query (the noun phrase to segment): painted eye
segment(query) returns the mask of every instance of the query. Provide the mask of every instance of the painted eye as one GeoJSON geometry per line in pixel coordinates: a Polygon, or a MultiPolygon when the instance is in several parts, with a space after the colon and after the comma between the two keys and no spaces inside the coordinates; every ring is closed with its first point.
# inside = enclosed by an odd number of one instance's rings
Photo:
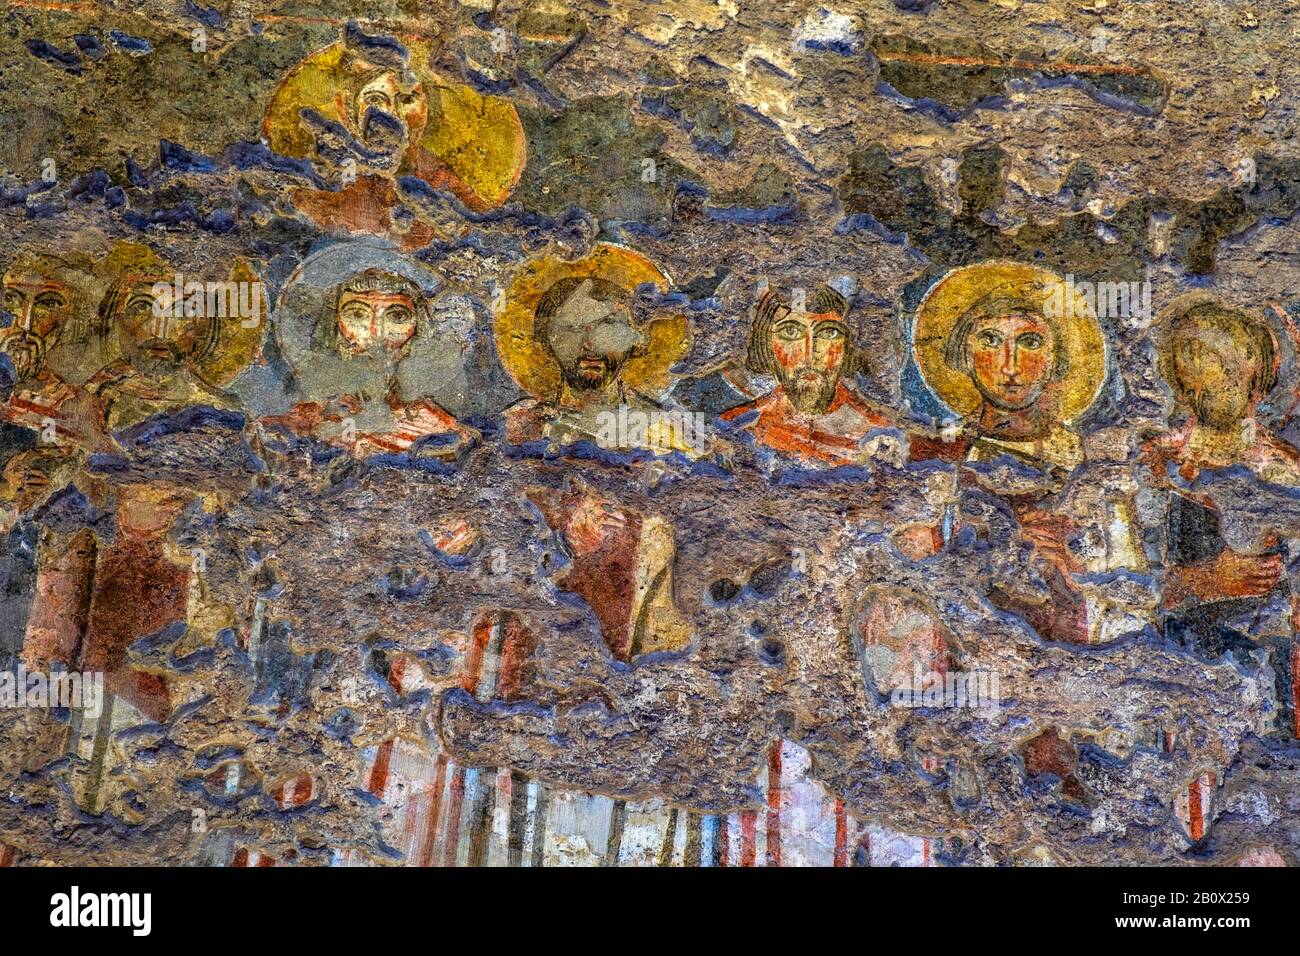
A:
{"type": "Polygon", "coordinates": [[[1036,333],[1027,333],[1020,336],[1017,341],[1019,346],[1031,350],[1039,350],[1043,345],[1043,337],[1036,333]]]}
{"type": "Polygon", "coordinates": [[[368,106],[387,107],[390,103],[388,96],[381,92],[372,91],[363,95],[363,105],[368,106]]]}
{"type": "Polygon", "coordinates": [[[776,333],[779,338],[790,341],[802,339],[804,335],[804,330],[802,326],[795,322],[787,322],[777,326],[776,333]]]}
{"type": "Polygon", "coordinates": [[[403,107],[408,107],[414,104],[417,100],[416,94],[407,93],[399,95],[398,100],[398,104],[403,107]]]}
{"type": "Polygon", "coordinates": [[[152,314],[154,306],[154,300],[146,297],[138,297],[128,302],[125,312],[128,317],[137,318],[146,317],[152,314]]]}
{"type": "Polygon", "coordinates": [[[414,323],[414,317],[411,311],[403,306],[394,306],[385,310],[383,314],[385,321],[395,324],[407,325],[414,323]]]}
{"type": "Polygon", "coordinates": [[[34,305],[47,310],[54,310],[62,308],[66,305],[66,300],[64,296],[55,292],[49,292],[39,295],[34,305]]]}
{"type": "Polygon", "coordinates": [[[7,291],[4,295],[4,305],[7,310],[14,311],[21,307],[23,299],[22,295],[16,291],[7,291]]]}
{"type": "Polygon", "coordinates": [[[828,326],[820,329],[815,333],[818,339],[829,341],[838,341],[846,337],[843,330],[834,326],[828,326]]]}
{"type": "Polygon", "coordinates": [[[992,330],[985,330],[977,336],[978,343],[981,347],[988,348],[995,348],[1001,344],[1002,340],[1002,336],[998,333],[992,330]]]}

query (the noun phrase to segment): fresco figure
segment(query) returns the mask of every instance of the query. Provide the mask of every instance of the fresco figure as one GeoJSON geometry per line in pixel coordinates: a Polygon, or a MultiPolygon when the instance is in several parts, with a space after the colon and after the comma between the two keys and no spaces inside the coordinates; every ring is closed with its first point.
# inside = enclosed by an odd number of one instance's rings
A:
{"type": "Polygon", "coordinates": [[[302,187],[290,193],[295,206],[323,229],[349,235],[359,232],[387,237],[409,249],[421,248],[438,236],[436,228],[403,208],[396,182],[409,176],[434,189],[449,192],[470,210],[483,211],[503,204],[516,184],[525,164],[524,132],[514,106],[507,99],[481,95],[468,86],[441,81],[427,70],[428,44],[417,39],[368,36],[349,24],[343,39],[307,57],[286,76],[268,106],[263,123],[263,136],[272,149],[283,155],[311,160],[318,170],[330,174],[337,188],[302,187]]]}
{"type": "MultiPolygon", "coordinates": [[[[686,352],[687,326],[684,317],[659,318],[637,327],[631,319],[631,291],[646,281],[667,289],[668,278],[641,256],[617,246],[603,245],[579,263],[546,258],[529,263],[515,280],[497,324],[497,342],[505,367],[532,396],[505,411],[507,441],[514,443],[538,441],[561,446],[587,440],[613,451],[679,452],[696,458],[709,450],[701,428],[681,427],[685,419],[667,413],[653,396],[667,384],[667,369],[686,352]]],[[[563,488],[537,487],[526,492],[569,559],[554,581],[558,587],[583,597],[596,615],[604,642],[616,659],[627,661],[645,653],[686,647],[690,629],[673,602],[674,535],[671,524],[658,516],[643,513],[608,498],[574,476],[563,488]]]]}
{"type": "Polygon", "coordinates": [[[616,451],[680,452],[697,458],[708,449],[697,418],[663,403],[658,394],[668,383],[668,368],[684,356],[689,346],[687,322],[683,316],[660,317],[638,324],[634,317],[634,292],[647,282],[666,292],[670,280],[647,260],[622,246],[599,245],[588,258],[575,263],[545,258],[527,264],[507,291],[507,305],[497,321],[497,339],[504,365],[531,396],[506,410],[507,440],[514,444],[542,440],[558,447],[586,440],[616,451]]]}
{"type": "Polygon", "coordinates": [[[106,355],[106,337],[96,318],[96,284],[93,255],[73,248],[59,254],[22,252],[9,263],[3,275],[4,307],[10,318],[0,332],[0,380],[0,418],[0,453],[4,458],[0,489],[0,533],[9,538],[0,563],[0,582],[5,594],[4,635],[0,640],[0,662],[35,646],[64,647],[80,638],[74,623],[85,602],[92,534],[87,530],[57,531],[29,519],[38,509],[75,482],[85,489],[87,482],[82,470],[87,454],[103,446],[100,409],[83,384],[106,355]]]}
{"type": "MultiPolygon", "coordinates": [[[[1079,644],[1106,640],[1142,626],[1143,608],[1113,608],[1108,597],[1086,589],[1078,577],[1145,568],[1130,485],[1121,477],[1099,502],[1100,486],[1080,487],[1069,482],[1084,461],[1082,441],[1073,423],[1094,403],[1106,375],[1106,347],[1098,321],[1081,297],[1063,317],[1052,304],[1059,301],[1061,280],[1045,269],[1009,262],[989,262],[954,270],[934,285],[919,306],[914,331],[914,358],[928,387],[961,417],[943,436],[911,434],[908,449],[911,461],[938,460],[960,462],[960,487],[982,487],[1006,502],[1018,525],[1020,538],[1035,551],[1050,596],[1046,599],[1018,595],[996,587],[989,596],[995,604],[1024,618],[1043,638],[1079,644]],[[998,470],[999,462],[1013,463],[1015,468],[998,470]]],[[[960,526],[960,515],[953,514],[953,528],[960,526]]]]}
{"type": "Polygon", "coordinates": [[[240,264],[211,286],[221,289],[221,297],[191,288],[177,297],[173,292],[179,271],[146,246],[121,242],[108,257],[104,271],[112,279],[99,307],[99,321],[116,339],[116,358],[92,376],[86,387],[100,401],[106,430],[111,434],[138,425],[154,415],[168,415],[196,406],[219,410],[238,410],[240,400],[225,388],[251,363],[260,346],[265,327],[261,287],[250,267],[240,264]]]}
{"type": "Polygon", "coordinates": [[[866,593],[851,628],[851,636],[859,659],[865,687],[879,699],[887,697],[897,690],[910,691],[919,699],[924,686],[922,681],[936,674],[940,681],[959,666],[959,645],[929,603],[919,595],[899,588],[873,588],[866,593]]]}
{"type": "Polygon", "coordinates": [[[1296,667],[1300,654],[1294,635],[1300,609],[1285,571],[1287,543],[1265,527],[1256,529],[1253,541],[1229,540],[1227,521],[1215,499],[1190,487],[1202,474],[1243,467],[1262,482],[1291,488],[1300,486],[1300,453],[1256,420],[1258,407],[1277,386],[1281,360],[1277,341],[1266,319],[1198,294],[1174,302],[1160,322],[1158,342],[1159,367],[1184,420],[1170,432],[1148,440],[1142,454],[1156,485],[1167,496],[1163,610],[1164,632],[1169,639],[1212,661],[1229,652],[1247,662],[1252,650],[1268,648],[1281,712],[1276,726],[1289,737],[1300,736],[1300,719],[1296,713],[1296,667]],[[1290,613],[1268,613],[1280,605],[1290,613]]]}
{"type": "Polygon", "coordinates": [[[428,393],[436,385],[465,388],[460,349],[437,329],[432,300],[442,281],[424,266],[379,245],[357,244],[330,246],[305,260],[287,285],[274,316],[281,352],[293,367],[290,410],[263,417],[263,423],[342,447],[355,457],[411,453],[451,462],[478,441],[478,431],[459,421],[428,393]]]}
{"type": "Polygon", "coordinates": [[[107,333],[96,314],[94,265],[88,257],[72,253],[58,255],[26,253],[14,258],[3,275],[4,309],[13,317],[7,327],[0,329],[0,349],[12,365],[13,381],[1,388],[8,395],[0,409],[0,420],[47,435],[53,427],[52,444],[71,444],[84,449],[96,446],[96,411],[83,385],[97,357],[103,359],[107,333]]]}
{"type": "MultiPolygon", "coordinates": [[[[105,698],[100,715],[91,721],[74,711],[69,748],[80,760],[73,778],[74,794],[86,812],[132,812],[114,804],[131,791],[129,781],[113,781],[112,768],[120,761],[114,754],[121,730],[166,719],[173,705],[170,682],[132,649],[144,638],[200,643],[234,621],[230,610],[208,599],[203,563],[177,545],[171,532],[179,517],[204,497],[190,484],[169,477],[146,481],[132,479],[113,485],[111,503],[116,522],[111,540],[101,541],[86,528],[73,539],[77,546],[43,590],[28,629],[23,655],[30,667],[62,666],[105,673],[105,698]]],[[[106,257],[103,273],[110,281],[98,310],[99,319],[116,339],[117,357],[93,376],[86,387],[98,401],[105,430],[118,441],[127,441],[133,429],[146,421],[195,409],[233,410],[238,402],[224,387],[243,373],[259,347],[265,323],[225,300],[221,310],[212,309],[204,291],[174,298],[162,290],[174,287],[177,271],[146,246],[121,242],[106,257]]],[[[247,295],[257,289],[252,271],[237,265],[228,281],[246,283],[247,295]]],[[[233,291],[222,279],[222,293],[233,291]]]]}
{"type": "Polygon", "coordinates": [[[859,366],[859,353],[847,321],[849,303],[842,294],[825,284],[794,302],[773,288],[764,294],[757,307],[748,345],[748,367],[752,372],[774,376],[778,385],[764,396],[726,411],[721,418],[750,433],[759,445],[808,464],[831,466],[861,463],[877,451],[868,444],[869,435],[895,425],[891,416],[859,396],[849,385],[859,366]]]}

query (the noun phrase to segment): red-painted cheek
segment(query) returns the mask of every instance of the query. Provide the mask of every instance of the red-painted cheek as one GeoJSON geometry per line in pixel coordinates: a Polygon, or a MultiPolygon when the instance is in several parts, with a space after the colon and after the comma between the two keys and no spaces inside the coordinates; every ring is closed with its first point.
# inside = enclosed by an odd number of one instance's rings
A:
{"type": "Polygon", "coordinates": [[[990,351],[976,351],[972,358],[975,373],[978,379],[986,384],[993,384],[997,374],[998,353],[990,351]]]}
{"type": "Polygon", "coordinates": [[[835,343],[828,348],[825,354],[824,368],[828,371],[832,371],[839,366],[844,356],[844,345],[841,343],[835,343]]]}
{"type": "Polygon", "coordinates": [[[1018,374],[1026,383],[1035,382],[1042,378],[1046,369],[1046,363],[1042,352],[1034,352],[1028,353],[1021,351],[1016,364],[1018,374]]]}
{"type": "Polygon", "coordinates": [[[793,369],[802,363],[804,350],[801,343],[789,345],[778,342],[773,347],[774,355],[778,364],[784,369],[793,369]]]}

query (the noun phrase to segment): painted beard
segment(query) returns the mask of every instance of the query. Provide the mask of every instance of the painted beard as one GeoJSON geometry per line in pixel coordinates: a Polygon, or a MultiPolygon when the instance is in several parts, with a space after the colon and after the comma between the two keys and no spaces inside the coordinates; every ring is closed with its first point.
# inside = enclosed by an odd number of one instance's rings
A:
{"type": "Polygon", "coordinates": [[[360,120],[360,137],[365,146],[376,154],[373,165],[386,169],[396,168],[406,148],[409,132],[404,121],[394,115],[372,107],[366,110],[360,120]]]}
{"type": "Polygon", "coordinates": [[[617,376],[621,363],[615,356],[586,353],[577,358],[573,363],[560,366],[566,383],[573,389],[598,391],[609,385],[617,376]]]}
{"type": "Polygon", "coordinates": [[[0,344],[0,351],[9,356],[13,364],[17,382],[25,381],[37,375],[43,366],[47,350],[45,341],[41,338],[24,331],[20,331],[5,338],[0,344]]]}
{"type": "Polygon", "coordinates": [[[827,410],[834,396],[839,378],[838,374],[803,368],[794,370],[780,377],[781,384],[787,398],[796,410],[804,414],[822,414],[827,410]]]}
{"type": "Polygon", "coordinates": [[[133,363],[138,370],[152,377],[160,377],[179,371],[184,364],[185,358],[180,349],[175,343],[165,339],[153,339],[142,344],[138,347],[133,363]]]}
{"type": "Polygon", "coordinates": [[[1213,429],[1228,430],[1238,426],[1251,414],[1250,407],[1240,411],[1231,408],[1226,409],[1207,399],[1200,391],[1187,394],[1186,401],[1198,421],[1213,429]]]}

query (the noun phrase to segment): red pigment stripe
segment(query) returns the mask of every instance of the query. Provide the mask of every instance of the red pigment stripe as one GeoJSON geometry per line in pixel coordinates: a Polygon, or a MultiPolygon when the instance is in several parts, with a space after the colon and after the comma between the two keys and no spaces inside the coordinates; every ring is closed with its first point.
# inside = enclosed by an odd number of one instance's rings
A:
{"type": "Polygon", "coordinates": [[[430,807],[425,836],[417,857],[417,866],[426,867],[431,865],[435,846],[442,801],[442,793],[445,783],[447,763],[446,754],[438,754],[435,780],[430,793],[430,807]]]}
{"type": "Polygon", "coordinates": [[[14,409],[33,412],[44,418],[48,417],[52,418],[58,413],[58,406],[44,404],[37,400],[14,395],[10,400],[10,406],[14,409]]]}
{"type": "Polygon", "coordinates": [[[1203,812],[1201,802],[1201,790],[1200,777],[1198,776],[1190,783],[1188,792],[1190,829],[1193,841],[1198,841],[1204,836],[1204,827],[1203,812]]]}
{"type": "Polygon", "coordinates": [[[495,614],[488,613],[481,616],[474,625],[471,645],[463,673],[462,688],[471,694],[476,692],[482,668],[483,658],[495,624],[495,614]]]}
{"type": "Polygon", "coordinates": [[[464,777],[465,771],[463,767],[457,766],[453,774],[451,789],[451,802],[444,831],[444,845],[445,849],[443,865],[451,867],[455,866],[459,839],[459,827],[464,797],[464,777]]]}
{"type": "Polygon", "coordinates": [[[427,794],[422,792],[417,792],[409,795],[403,822],[403,833],[404,865],[410,865],[418,849],[415,844],[419,832],[418,825],[421,821],[421,809],[427,802],[427,794]]]}
{"type": "Polygon", "coordinates": [[[719,868],[729,866],[730,815],[723,815],[719,817],[719,822],[715,837],[718,843],[717,856],[719,868]]]}
{"type": "Polygon", "coordinates": [[[780,814],[782,798],[781,778],[782,766],[781,741],[777,740],[771,745],[769,751],[768,782],[767,843],[766,849],[767,865],[781,867],[781,847],[780,814]]]}
{"type": "Polygon", "coordinates": [[[756,860],[756,811],[748,810],[740,812],[742,839],[740,866],[745,867],[754,867],[756,860]]]}
{"type": "Polygon", "coordinates": [[[835,867],[847,867],[847,819],[843,799],[836,799],[835,804],[836,835],[835,839],[834,862],[835,867]]]}
{"type": "Polygon", "coordinates": [[[372,795],[382,798],[386,788],[393,745],[393,739],[386,740],[379,746],[369,780],[368,789],[372,795]]]}
{"type": "Polygon", "coordinates": [[[15,849],[11,846],[7,845],[0,845],[0,867],[12,867],[14,864],[16,853],[15,849]]]}
{"type": "Polygon", "coordinates": [[[409,443],[405,445],[384,439],[376,435],[364,435],[364,441],[386,452],[395,453],[401,452],[405,450],[409,447],[409,443]]]}
{"type": "Polygon", "coordinates": [[[232,859],[231,867],[248,867],[248,852],[246,848],[240,847],[235,853],[232,859]]]}

